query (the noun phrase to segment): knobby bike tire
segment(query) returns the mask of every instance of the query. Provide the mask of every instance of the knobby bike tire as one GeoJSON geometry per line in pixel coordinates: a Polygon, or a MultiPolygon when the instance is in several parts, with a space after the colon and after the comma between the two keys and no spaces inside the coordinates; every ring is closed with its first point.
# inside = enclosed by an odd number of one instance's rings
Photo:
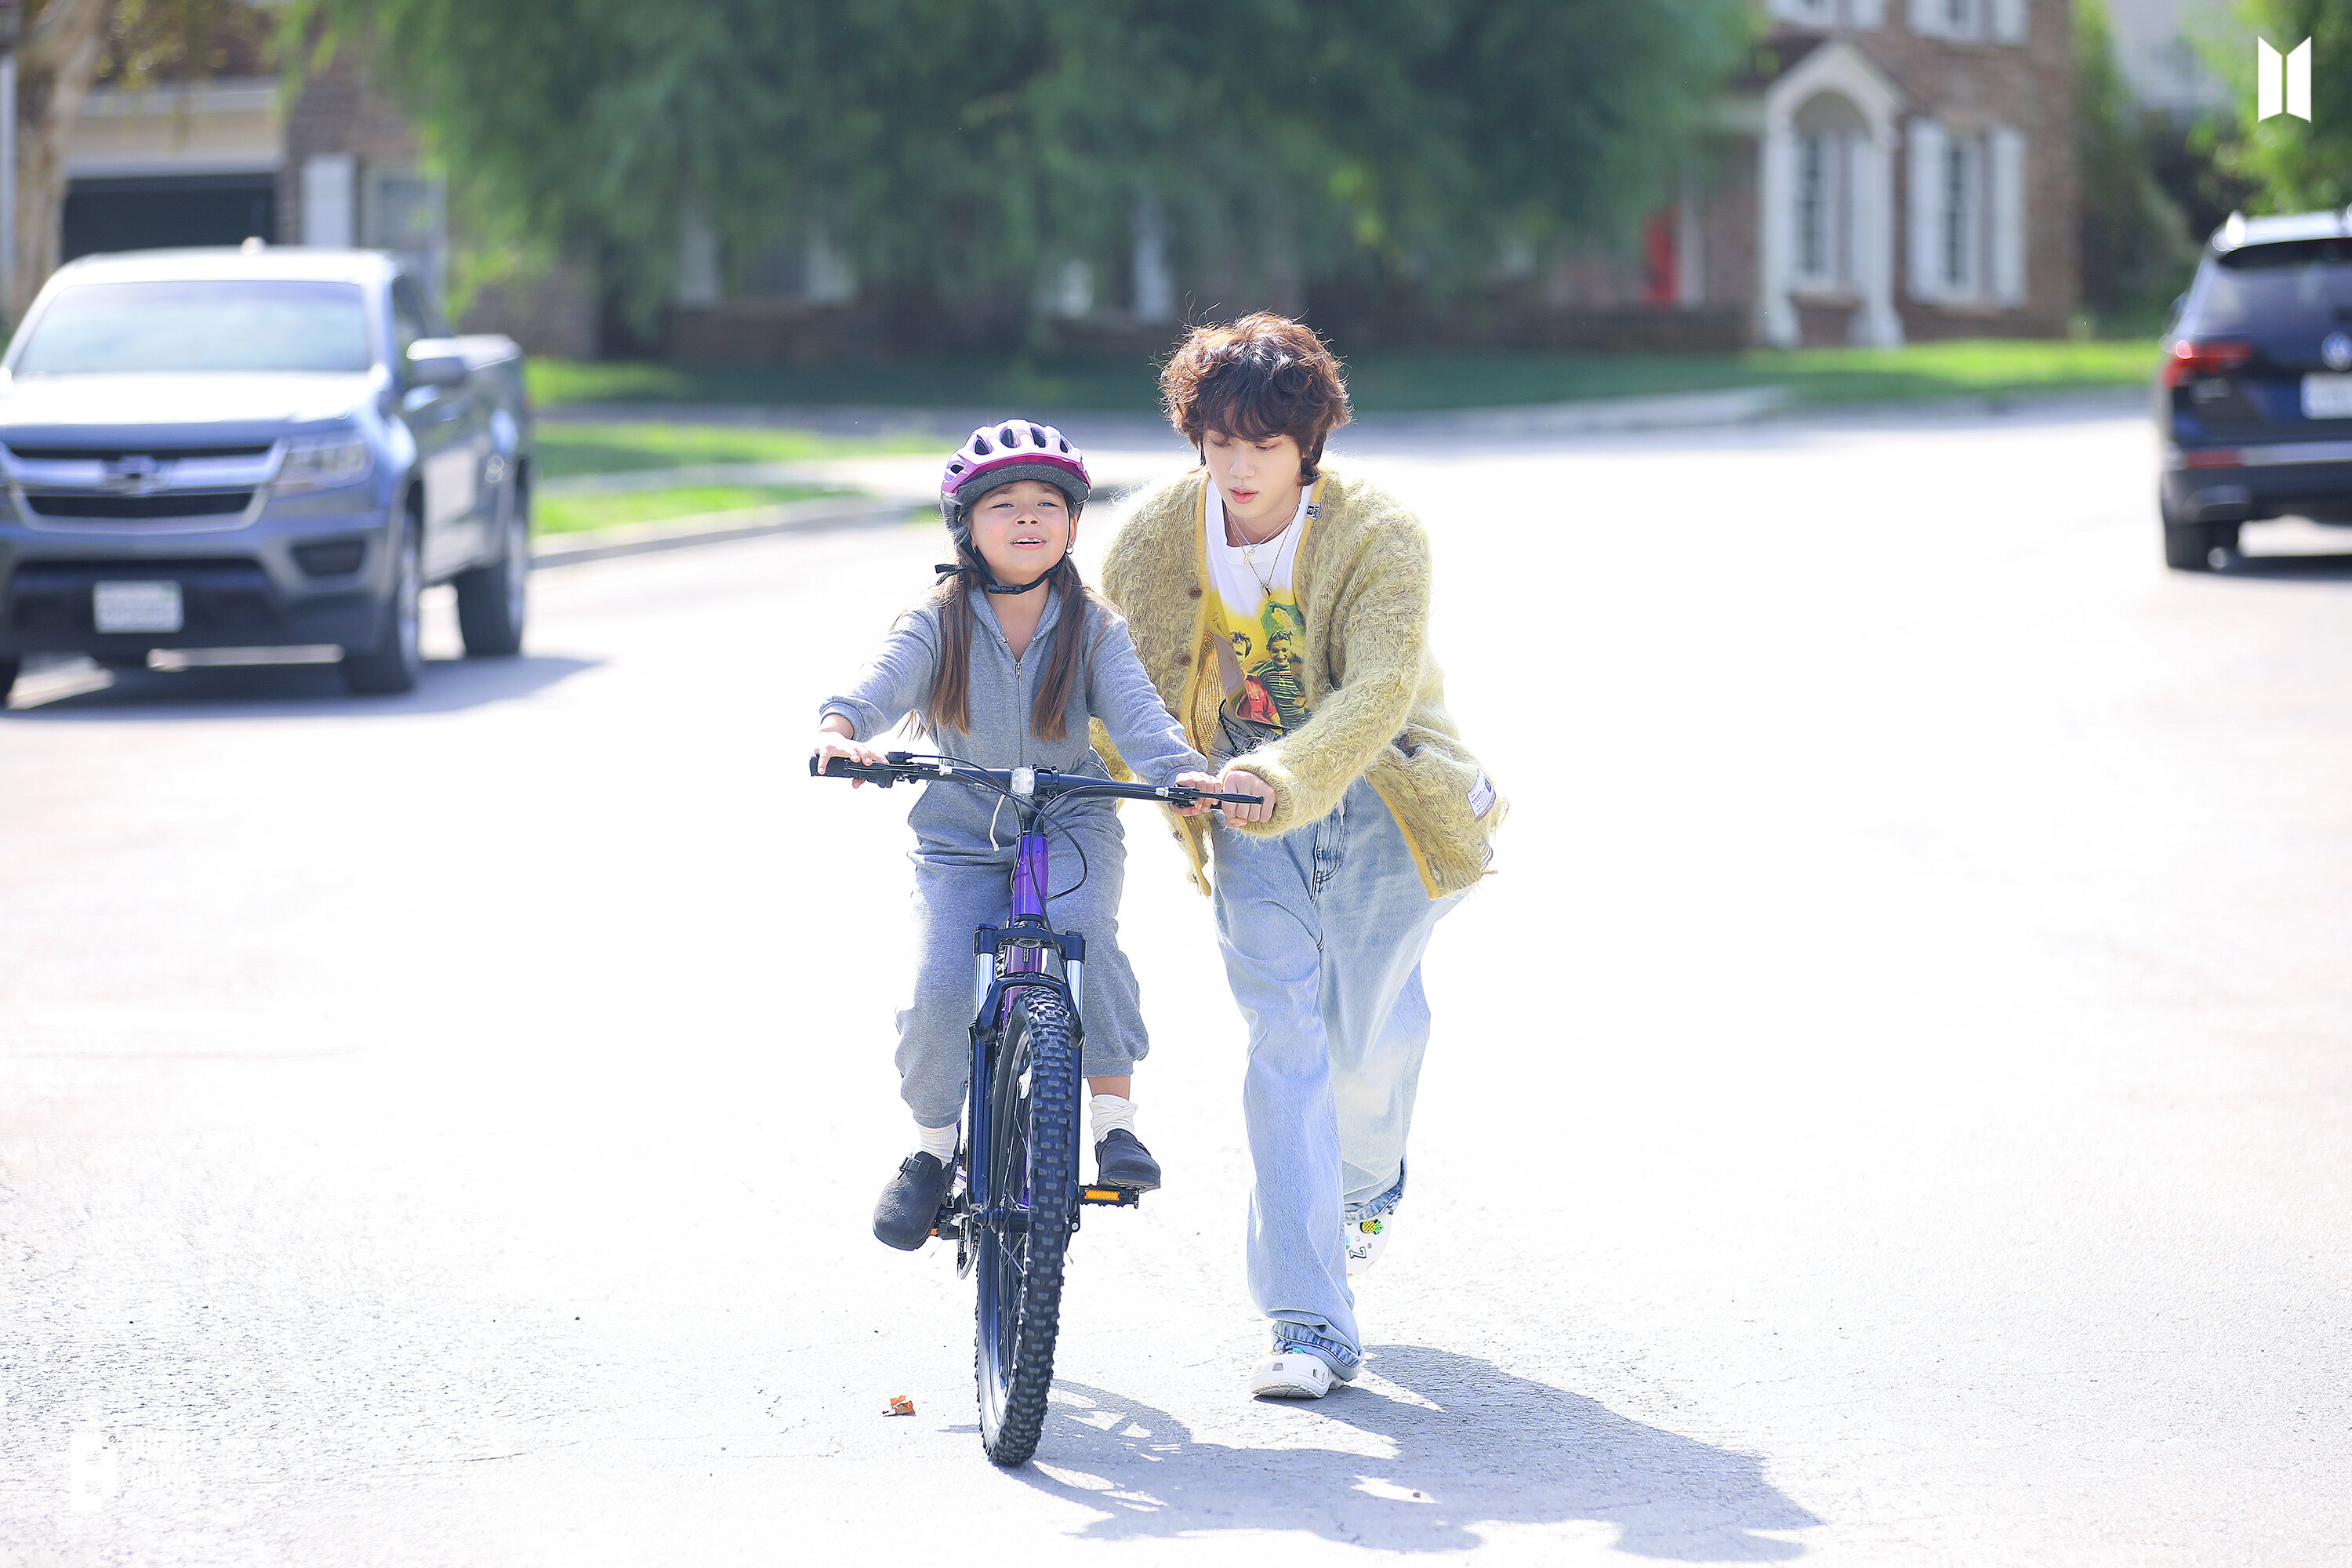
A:
{"type": "Polygon", "coordinates": [[[1026,1209],[1026,1226],[978,1224],[975,1372],[982,1446],[989,1458],[1001,1466],[1018,1466],[1032,1458],[1042,1430],[1051,1383],[1065,1262],[1077,1199],[1079,1047],[1076,1029],[1062,999],[1044,990],[1029,990],[1010,1008],[991,1084],[991,1202],[1026,1209]]]}

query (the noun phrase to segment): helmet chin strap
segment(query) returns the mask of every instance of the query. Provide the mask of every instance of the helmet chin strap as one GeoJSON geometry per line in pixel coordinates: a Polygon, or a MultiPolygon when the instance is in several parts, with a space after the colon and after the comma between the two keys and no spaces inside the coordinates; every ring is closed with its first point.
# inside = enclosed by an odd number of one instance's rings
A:
{"type": "Polygon", "coordinates": [[[1007,585],[1000,584],[976,550],[972,551],[972,561],[936,564],[934,570],[943,578],[950,575],[976,575],[986,593],[993,595],[1009,596],[1023,595],[1045,585],[1062,562],[1068,559],[1069,552],[1066,547],[1065,555],[1045,572],[1025,584],[1007,585]]]}

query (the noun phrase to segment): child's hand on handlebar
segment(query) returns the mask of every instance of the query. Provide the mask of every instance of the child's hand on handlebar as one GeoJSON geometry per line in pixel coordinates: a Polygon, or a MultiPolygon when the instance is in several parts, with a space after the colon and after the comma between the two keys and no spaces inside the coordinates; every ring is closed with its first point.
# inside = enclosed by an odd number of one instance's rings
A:
{"type": "Polygon", "coordinates": [[[1257,805],[1226,803],[1220,807],[1228,822],[1265,822],[1274,815],[1277,800],[1276,790],[1257,775],[1244,769],[1227,770],[1213,786],[1218,792],[1261,796],[1257,805]]]}
{"type": "MultiPolygon", "coordinates": [[[[1197,772],[1181,773],[1170,781],[1171,784],[1205,792],[1214,792],[1218,787],[1216,781],[1212,775],[1197,772]]],[[[1212,808],[1213,803],[1202,800],[1196,800],[1188,805],[1171,805],[1167,808],[1178,816],[1184,817],[1195,816],[1212,808]]]]}
{"type": "MultiPolygon", "coordinates": [[[[866,767],[887,765],[887,758],[880,749],[856,740],[844,730],[832,727],[844,721],[835,714],[817,733],[813,750],[819,770],[824,768],[826,758],[840,757],[866,767]]],[[[851,782],[853,788],[862,787],[866,781],[854,778],[851,782]]]]}

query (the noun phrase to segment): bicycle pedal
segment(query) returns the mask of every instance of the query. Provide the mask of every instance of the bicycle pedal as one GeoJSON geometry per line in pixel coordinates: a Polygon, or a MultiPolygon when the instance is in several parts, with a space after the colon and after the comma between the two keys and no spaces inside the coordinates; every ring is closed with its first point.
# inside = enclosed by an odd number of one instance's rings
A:
{"type": "Polygon", "coordinates": [[[1086,1204],[1113,1206],[1139,1206],[1141,1189],[1097,1186],[1088,1186],[1082,1189],[1082,1199],[1086,1204]]]}

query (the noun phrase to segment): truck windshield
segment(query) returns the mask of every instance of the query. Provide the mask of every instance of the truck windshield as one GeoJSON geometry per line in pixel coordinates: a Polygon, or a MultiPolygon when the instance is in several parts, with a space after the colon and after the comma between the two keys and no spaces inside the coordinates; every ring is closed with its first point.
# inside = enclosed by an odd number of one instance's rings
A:
{"type": "Polygon", "coordinates": [[[43,310],[15,366],[18,376],[163,372],[364,372],[372,364],[362,291],[356,284],[299,280],[184,280],[87,284],[58,292],[43,310]]]}
{"type": "Polygon", "coordinates": [[[2205,332],[2312,325],[2329,321],[2352,321],[2352,238],[2318,238],[2245,246],[2221,255],[2206,270],[2201,295],[2189,313],[2196,331],[2205,332]]]}

